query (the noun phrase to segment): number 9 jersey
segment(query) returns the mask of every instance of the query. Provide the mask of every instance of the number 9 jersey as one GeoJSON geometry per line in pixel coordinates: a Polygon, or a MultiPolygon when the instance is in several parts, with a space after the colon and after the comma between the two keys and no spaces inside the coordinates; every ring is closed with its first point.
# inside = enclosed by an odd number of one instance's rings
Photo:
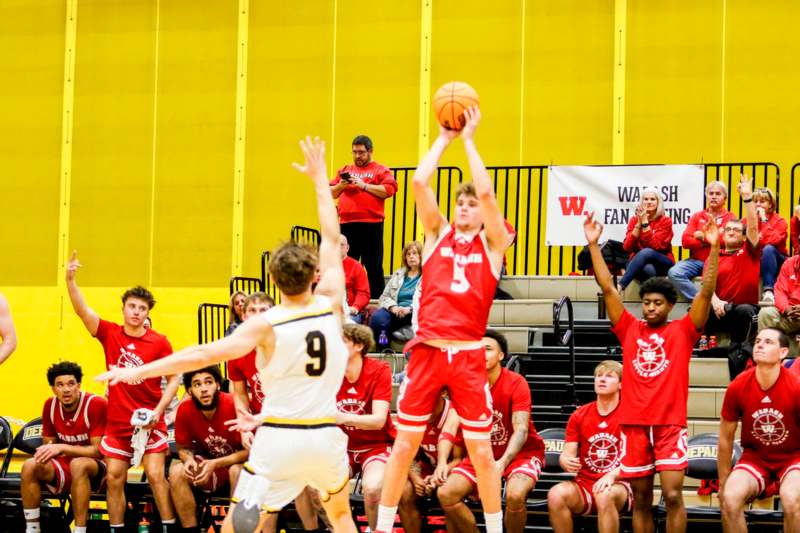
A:
{"type": "Polygon", "coordinates": [[[267,320],[273,328],[275,344],[269,362],[265,365],[263,357],[258,353],[256,360],[263,390],[267,397],[260,413],[266,422],[274,424],[313,425],[332,422],[336,414],[336,396],[343,380],[348,358],[348,352],[342,337],[341,320],[334,313],[329,298],[314,294],[309,305],[287,307],[279,305],[252,319],[267,320]]]}

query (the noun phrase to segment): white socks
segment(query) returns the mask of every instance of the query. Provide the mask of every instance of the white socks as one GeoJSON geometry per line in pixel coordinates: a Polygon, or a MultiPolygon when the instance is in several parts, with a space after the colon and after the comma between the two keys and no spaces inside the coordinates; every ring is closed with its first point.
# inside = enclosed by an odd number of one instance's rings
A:
{"type": "Polygon", "coordinates": [[[484,513],[484,517],[486,529],[486,533],[502,533],[503,516],[502,512],[498,512],[494,513],[484,513]]]}
{"type": "Polygon", "coordinates": [[[394,521],[397,511],[397,506],[387,507],[379,504],[378,511],[377,522],[375,531],[382,533],[390,533],[393,531],[394,521]]]}
{"type": "Polygon", "coordinates": [[[24,517],[26,521],[26,533],[40,533],[40,525],[39,521],[40,517],[40,508],[38,507],[33,509],[23,509],[24,517]]]}
{"type": "Polygon", "coordinates": [[[74,530],[73,528],[73,533],[87,533],[87,529],[86,526],[75,526],[74,530]]]}

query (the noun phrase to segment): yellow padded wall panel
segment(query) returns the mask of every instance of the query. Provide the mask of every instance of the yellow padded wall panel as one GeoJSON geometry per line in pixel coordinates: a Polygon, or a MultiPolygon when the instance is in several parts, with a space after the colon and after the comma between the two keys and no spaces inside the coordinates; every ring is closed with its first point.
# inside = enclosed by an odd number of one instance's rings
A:
{"type": "Polygon", "coordinates": [[[646,0],[628,0],[627,26],[628,30],[627,49],[625,128],[625,164],[717,162],[720,157],[721,84],[722,56],[722,0],[695,2],[672,0],[654,2],[646,0]]]}
{"type": "Polygon", "coordinates": [[[155,0],[122,2],[103,0],[79,2],[76,71],[71,219],[70,228],[70,248],[77,248],[85,267],[80,275],[82,285],[113,286],[147,283],[149,274],[152,158],[155,21],[155,0]]]}
{"type": "Polygon", "coordinates": [[[250,276],[259,276],[261,252],[271,248],[281,240],[288,240],[292,224],[317,226],[317,217],[309,179],[291,168],[291,162],[303,162],[298,142],[304,135],[319,135],[330,143],[333,35],[333,1],[317,0],[292,4],[251,2],[249,34],[247,144],[246,155],[243,274],[250,276]]]}
{"type": "Polygon", "coordinates": [[[58,239],[58,222],[59,178],[64,51],[65,2],[49,0],[33,4],[26,2],[0,2],[0,63],[3,67],[3,81],[0,85],[0,163],[0,237],[4,260],[0,262],[0,280],[7,285],[52,285],[56,283],[58,239]]]}
{"type": "Polygon", "coordinates": [[[155,180],[152,281],[154,285],[176,287],[221,286],[230,275],[230,252],[232,236],[232,189],[235,104],[237,3],[206,1],[160,1],[155,180]]]}

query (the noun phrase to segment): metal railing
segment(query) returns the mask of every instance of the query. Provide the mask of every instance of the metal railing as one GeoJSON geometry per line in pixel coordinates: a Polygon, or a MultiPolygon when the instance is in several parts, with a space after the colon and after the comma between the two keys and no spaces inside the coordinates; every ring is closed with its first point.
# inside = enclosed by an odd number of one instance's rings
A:
{"type": "Polygon", "coordinates": [[[562,406],[562,413],[572,413],[577,408],[576,377],[575,347],[574,330],[574,316],[572,303],[570,297],[564,296],[557,302],[553,302],[553,327],[554,335],[559,344],[563,346],[568,346],[570,363],[570,379],[567,385],[567,390],[568,396],[571,400],[571,404],[562,406]],[[567,310],[567,329],[562,331],[562,322],[561,315],[564,308],[567,310]]]}
{"type": "Polygon", "coordinates": [[[198,306],[198,343],[203,344],[217,340],[224,337],[225,330],[228,326],[228,320],[229,306],[224,304],[203,303],[198,306]]]}
{"type": "Polygon", "coordinates": [[[271,277],[268,268],[270,257],[270,251],[263,251],[261,258],[261,281],[264,292],[271,296],[276,303],[279,303],[279,292],[277,287],[271,279],[271,277]]]}
{"type": "Polygon", "coordinates": [[[292,226],[290,235],[293,242],[308,244],[318,248],[321,240],[321,236],[319,230],[303,226],[296,225],[292,226]]]}
{"type": "MultiPolygon", "coordinates": [[[[791,169],[790,194],[789,202],[787,202],[787,218],[790,222],[790,230],[791,228],[791,218],[794,212],[794,206],[800,204],[800,200],[797,196],[800,192],[800,183],[798,183],[798,179],[800,179],[800,163],[795,163],[791,169]]],[[[797,250],[795,250],[790,238],[790,255],[796,254],[797,250]]]]}
{"type": "Polygon", "coordinates": [[[247,295],[264,290],[263,282],[261,278],[235,276],[230,278],[229,285],[229,294],[232,295],[238,291],[244,292],[247,295]]]}

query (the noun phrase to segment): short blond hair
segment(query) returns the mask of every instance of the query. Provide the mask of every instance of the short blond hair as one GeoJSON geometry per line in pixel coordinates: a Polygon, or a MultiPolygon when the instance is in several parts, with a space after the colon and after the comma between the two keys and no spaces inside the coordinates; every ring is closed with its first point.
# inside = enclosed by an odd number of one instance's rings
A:
{"type": "Polygon", "coordinates": [[[616,373],[621,382],[622,376],[622,371],[623,369],[622,364],[617,361],[611,360],[604,360],[597,365],[594,370],[594,376],[596,377],[602,373],[609,372],[616,373]]]}

